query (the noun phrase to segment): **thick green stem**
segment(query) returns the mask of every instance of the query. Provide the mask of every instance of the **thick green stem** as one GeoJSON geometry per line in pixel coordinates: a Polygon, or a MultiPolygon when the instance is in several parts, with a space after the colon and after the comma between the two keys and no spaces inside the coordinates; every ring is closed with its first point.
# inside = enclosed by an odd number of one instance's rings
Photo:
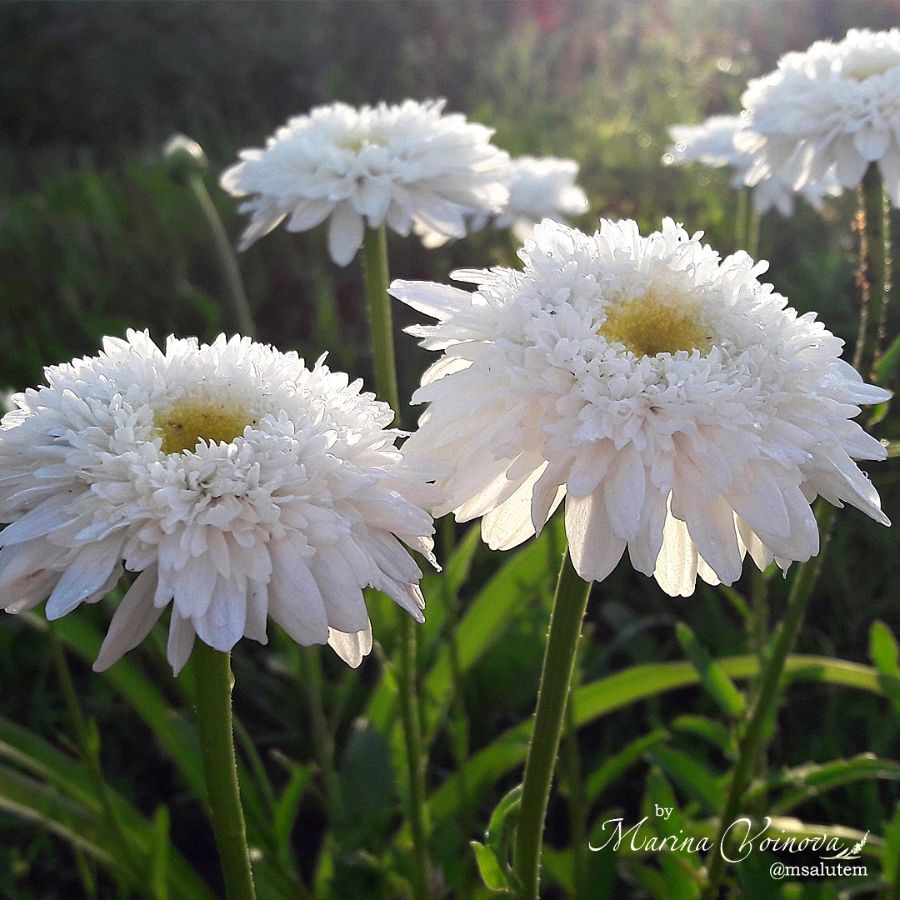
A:
{"type": "Polygon", "coordinates": [[[886,200],[881,174],[877,164],[872,162],[867,170],[859,189],[859,210],[857,218],[860,246],[860,261],[856,277],[861,296],[859,328],[853,366],[862,372],[869,372],[878,359],[884,338],[891,279],[891,261],[889,245],[890,208],[886,200]]]}
{"type": "Polygon", "coordinates": [[[724,871],[724,858],[720,850],[728,828],[738,816],[742,799],[754,771],[755,766],[767,743],[767,724],[774,713],[780,696],[779,686],[786,660],[793,648],[803,621],[808,601],[821,570],[835,512],[835,507],[820,501],[817,513],[821,544],[819,555],[797,569],[792,583],[784,615],[777,627],[767,654],[753,701],[748,710],[729,787],[726,803],[719,821],[718,832],[711,855],[706,883],[701,900],[713,900],[717,897],[724,871]]]}
{"type": "Polygon", "coordinates": [[[365,281],[368,301],[372,344],[373,348],[376,391],[380,399],[387,402],[395,412],[398,426],[401,418],[401,413],[396,373],[391,302],[387,289],[389,284],[386,228],[383,224],[377,229],[366,229],[363,248],[365,281]]]}
{"type": "Polygon", "coordinates": [[[533,733],[529,748],[525,771],[521,809],[514,856],[515,894],[521,900],[536,900],[539,891],[541,850],[545,818],[556,759],[564,726],[566,708],[581,629],[591,585],[578,577],[567,551],[561,567],[552,609],[549,635],[542,668],[533,733]]]}
{"type": "Polygon", "coordinates": [[[255,894],[247,844],[245,822],[240,800],[233,735],[231,696],[233,682],[230,665],[230,654],[217,651],[199,640],[192,653],[196,692],[195,710],[210,811],[228,900],[253,900],[255,894]]]}
{"type": "Polygon", "coordinates": [[[227,326],[238,330],[243,336],[255,337],[255,327],[235,254],[224,226],[200,174],[195,172],[188,176],[189,186],[203,214],[212,237],[217,260],[224,282],[229,311],[227,326]]]}
{"type": "MultiPolygon", "coordinates": [[[[417,698],[417,645],[416,624],[401,611],[398,631],[399,647],[399,703],[404,739],[408,780],[409,818],[413,841],[413,887],[416,900],[425,900],[428,896],[428,856],[427,845],[429,830],[425,773],[427,760],[421,736],[421,723],[417,698]]],[[[401,418],[394,349],[391,299],[387,292],[389,283],[386,228],[383,224],[377,229],[366,230],[363,247],[365,284],[368,300],[374,361],[375,385],[379,398],[389,403],[395,413],[395,421],[399,426],[401,418]]]]}

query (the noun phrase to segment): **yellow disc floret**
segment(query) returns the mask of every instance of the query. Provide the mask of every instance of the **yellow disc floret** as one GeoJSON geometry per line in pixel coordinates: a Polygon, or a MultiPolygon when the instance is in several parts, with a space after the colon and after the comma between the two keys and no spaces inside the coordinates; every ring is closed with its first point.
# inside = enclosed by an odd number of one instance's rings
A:
{"type": "Polygon", "coordinates": [[[709,328],[699,319],[695,308],[663,302],[651,292],[644,296],[611,305],[606,309],[606,321],[598,331],[610,343],[620,343],[637,356],[654,356],[660,353],[697,350],[704,354],[709,351],[712,341],[709,328]]]}
{"type": "Polygon", "coordinates": [[[193,450],[201,440],[211,443],[229,442],[242,435],[247,426],[255,423],[255,419],[243,406],[214,398],[182,398],[167,410],[159,412],[154,418],[154,423],[162,436],[162,452],[167,453],[180,453],[186,450],[193,450]]]}

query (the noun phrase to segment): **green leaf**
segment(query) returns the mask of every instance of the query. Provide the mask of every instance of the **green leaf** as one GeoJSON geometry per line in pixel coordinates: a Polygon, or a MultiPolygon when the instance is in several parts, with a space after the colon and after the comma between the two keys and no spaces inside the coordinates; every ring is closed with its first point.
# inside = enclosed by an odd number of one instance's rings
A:
{"type": "Polygon", "coordinates": [[[674,731],[701,737],[722,751],[727,753],[731,751],[733,742],[730,730],[720,722],[712,720],[706,717],[689,714],[685,714],[677,717],[672,721],[671,726],[674,731]]]}
{"type": "Polygon", "coordinates": [[[155,812],[151,828],[153,836],[149,868],[149,880],[152,894],[156,900],[168,900],[168,870],[170,839],[170,819],[168,809],[165,805],[160,805],[155,812]]]}
{"type": "Polygon", "coordinates": [[[877,620],[873,624],[870,631],[870,656],[879,672],[879,682],[882,688],[889,697],[896,711],[900,714],[900,650],[896,639],[889,627],[883,621],[877,620]]]}
{"type": "Polygon", "coordinates": [[[691,629],[684,623],[679,622],[676,627],[676,635],[684,652],[697,671],[701,681],[708,694],[713,698],[724,712],[732,718],[737,719],[742,715],[746,707],[744,696],[699,643],[691,629]]]}
{"type": "Polygon", "coordinates": [[[896,889],[900,884],[900,802],[895,806],[895,812],[891,821],[885,826],[884,831],[885,848],[883,856],[883,874],[886,884],[896,889]]]}
{"type": "Polygon", "coordinates": [[[585,788],[586,802],[591,805],[606,787],[617,780],[629,767],[642,758],[651,749],[669,738],[669,733],[664,729],[658,729],[631,742],[618,752],[604,761],[602,765],[587,778],[585,788]]]}
{"type": "Polygon", "coordinates": [[[753,783],[747,793],[748,801],[753,800],[778,789],[784,789],[784,793],[768,807],[772,815],[778,815],[789,811],[806,801],[829,791],[860,780],[877,779],[900,781],[900,762],[877,757],[869,752],[849,759],[839,759],[821,764],[810,764],[770,773],[767,778],[753,783]]]}
{"type": "Polygon", "coordinates": [[[477,867],[483,883],[492,892],[508,893],[509,887],[508,880],[494,852],[491,848],[473,840],[469,842],[474,852],[477,867]]]}
{"type": "MultiPolygon", "coordinates": [[[[572,694],[572,712],[574,724],[578,727],[640,700],[699,683],[699,676],[691,664],[682,662],[637,665],[579,688],[572,694]]],[[[435,818],[451,817],[458,812],[460,794],[459,780],[464,777],[470,801],[488,792],[494,783],[525,760],[532,727],[530,720],[509,729],[476,754],[432,793],[429,803],[435,818]]],[[[855,663],[824,657],[796,654],[786,660],[785,671],[796,679],[835,684],[883,695],[875,669],[855,663]]],[[[755,654],[718,659],[717,664],[729,678],[749,678],[758,675],[759,661],[755,654]]]]}
{"type": "Polygon", "coordinates": [[[886,385],[891,383],[900,366],[900,335],[898,335],[881,355],[874,367],[877,384],[886,385]]]}
{"type": "Polygon", "coordinates": [[[517,816],[521,806],[523,786],[520,784],[508,791],[496,806],[490,818],[485,835],[486,844],[495,850],[500,846],[511,825],[508,820],[517,816]]]}
{"type": "Polygon", "coordinates": [[[291,854],[290,840],[297,818],[300,802],[309,784],[315,770],[313,766],[290,763],[291,774],[287,784],[276,801],[274,808],[272,827],[277,847],[284,858],[290,858],[291,854]]]}
{"type": "Polygon", "coordinates": [[[652,751],[652,755],[670,778],[679,786],[686,796],[699,802],[708,812],[713,813],[723,807],[725,798],[720,780],[695,758],[677,749],[665,746],[658,746],[652,751]]]}
{"type": "Polygon", "coordinates": [[[895,637],[888,626],[882,620],[876,620],[873,624],[870,631],[870,657],[877,668],[882,672],[889,675],[900,676],[900,648],[895,637]]]}

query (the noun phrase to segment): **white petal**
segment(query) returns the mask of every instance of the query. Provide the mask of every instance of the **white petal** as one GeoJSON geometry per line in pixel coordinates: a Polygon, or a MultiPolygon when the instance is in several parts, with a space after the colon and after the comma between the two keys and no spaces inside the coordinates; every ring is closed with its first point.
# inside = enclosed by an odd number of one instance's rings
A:
{"type": "Polygon", "coordinates": [[[670,513],[665,522],[662,545],[656,563],[654,576],[662,589],[671,596],[689,596],[694,592],[698,563],[698,553],[684,522],[677,519],[670,513]]]}
{"type": "Polygon", "coordinates": [[[352,633],[341,632],[330,628],[328,634],[328,643],[343,661],[353,668],[357,668],[361,663],[363,658],[369,654],[372,648],[372,637],[371,624],[369,623],[366,628],[358,632],[352,633]]]}
{"type": "Polygon", "coordinates": [[[328,622],[323,601],[317,583],[303,558],[297,554],[291,554],[290,545],[273,549],[273,572],[269,587],[269,615],[299,644],[324,644],[328,637],[328,622]]]}
{"type": "Polygon", "coordinates": [[[608,440],[594,442],[579,449],[566,482],[566,489],[568,494],[578,497],[584,497],[592,494],[597,486],[606,474],[616,455],[614,443],[608,440]]]}
{"type": "Polygon", "coordinates": [[[307,199],[298,204],[294,209],[286,226],[287,230],[293,232],[300,232],[316,227],[327,218],[334,208],[334,203],[330,201],[314,199],[307,199]]]}
{"type": "Polygon", "coordinates": [[[375,181],[367,178],[352,197],[353,207],[361,214],[367,216],[370,227],[376,227],[380,225],[386,216],[392,197],[391,183],[375,181]]]}
{"type": "Polygon", "coordinates": [[[491,549],[500,550],[512,549],[535,534],[531,513],[532,499],[535,485],[544,469],[537,469],[529,477],[509,498],[489,512],[482,519],[481,530],[483,539],[491,549]]]}
{"type": "Polygon", "coordinates": [[[178,675],[186,663],[193,647],[195,636],[195,631],[191,621],[180,616],[173,607],[171,618],[167,646],[167,658],[173,669],[174,675],[178,675]]]}
{"type": "Polygon", "coordinates": [[[93,668],[97,672],[104,671],[117,661],[126,653],[140,644],[149,633],[163,611],[153,604],[153,596],[157,577],[155,569],[147,569],[139,574],[119,604],[113,616],[93,668]]]}
{"type": "Polygon", "coordinates": [[[48,620],[55,620],[65,615],[96,592],[109,578],[111,573],[119,564],[121,558],[122,542],[117,539],[88,546],[81,550],[62,575],[47,603],[45,611],[48,620]]]}
{"type": "Polygon", "coordinates": [[[229,580],[219,579],[214,596],[203,615],[192,618],[192,623],[198,637],[211,647],[222,652],[229,652],[243,635],[246,623],[246,581],[240,583],[234,579],[229,580]]]}
{"type": "Polygon", "coordinates": [[[565,522],[570,552],[573,564],[580,577],[587,581],[602,581],[612,572],[624,552],[626,542],[613,532],[602,497],[594,495],[586,498],[567,497],[565,503],[565,522]]]}
{"type": "Polygon", "coordinates": [[[329,253],[334,262],[341,266],[346,266],[351,262],[362,243],[364,231],[364,224],[362,216],[353,209],[349,203],[342,203],[335,208],[330,220],[328,237],[329,253]]]}
{"type": "Polygon", "coordinates": [[[645,494],[645,470],[639,454],[630,443],[620,451],[603,484],[603,491],[607,516],[612,527],[618,536],[626,540],[633,538],[637,532],[640,523],[645,494]]]}
{"type": "Polygon", "coordinates": [[[65,512],[75,498],[69,493],[65,491],[48,498],[21,518],[4,528],[0,536],[0,546],[8,546],[25,542],[44,535],[56,528],[69,522],[72,517],[65,512]]]}
{"type": "Polygon", "coordinates": [[[628,543],[629,557],[635,569],[648,576],[652,576],[656,570],[657,562],[663,541],[663,535],[667,512],[666,496],[651,486],[645,498],[643,511],[636,535],[628,543]]]}
{"type": "Polygon", "coordinates": [[[881,158],[889,146],[891,139],[890,130],[886,127],[879,128],[869,123],[864,123],[862,127],[854,134],[853,141],[855,148],[866,161],[874,161],[881,158]]]}

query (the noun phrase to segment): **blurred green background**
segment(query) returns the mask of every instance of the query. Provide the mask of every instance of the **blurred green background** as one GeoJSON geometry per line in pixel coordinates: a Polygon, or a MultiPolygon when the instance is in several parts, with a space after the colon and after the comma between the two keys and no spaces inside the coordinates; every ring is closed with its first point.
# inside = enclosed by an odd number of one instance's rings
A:
{"type": "MultiPolygon", "coordinates": [[[[636,218],[646,232],[670,214],[725,253],[734,250],[736,200],[725,172],[661,167],[669,125],[737,111],[746,80],[772,69],[782,53],[860,26],[888,28],[900,18],[896,0],[553,2],[335,2],[7,3],[0,7],[0,386],[17,390],[41,380],[41,366],[96,351],[101,336],[147,326],[158,340],[170,333],[208,337],[231,327],[220,301],[225,288],[205,222],[188,188],[164,163],[160,147],[176,131],[199,141],[209,157],[206,183],[233,239],[243,228],[233,200],[217,188],[218,175],[244,147],[259,146],[281,122],[319,103],[447,97],[448,107],[496,128],[495,142],[512,153],[574,157],[592,208],[579,224],[592,229],[600,216],[636,218]]],[[[338,270],[327,257],[323,229],[294,236],[279,228],[239,258],[261,339],[315,358],[327,349],[332,367],[371,378],[359,266],[338,270]]],[[[722,594],[703,587],[693,598],[671,600],[624,565],[594,593],[581,667],[584,681],[642,662],[681,658],[673,623],[685,619],[716,656],[746,651],[743,625],[722,594]]],[[[866,662],[873,619],[899,627],[897,539],[852,509],[842,514],[827,567],[799,644],[802,651],[866,662]]],[[[816,309],[832,331],[851,340],[857,317],[852,195],[817,213],[801,203],[791,220],[770,213],[762,222],[760,256],[771,261],[769,278],[799,311],[816,309]]],[[[374,660],[351,680],[328,658],[326,700],[335,712],[339,758],[349,784],[381,785],[356,832],[340,835],[335,897],[398,896],[375,862],[399,822],[394,776],[377,739],[354,723],[379,678],[374,660]]],[[[111,782],[149,816],[161,801],[170,804],[173,841],[213,885],[217,877],[208,833],[194,824],[199,808],[154,744],[142,740],[118,692],[78,663],[74,677],[87,712],[101,727],[104,767],[111,782]]],[[[554,564],[547,564],[529,587],[535,601],[512,616],[465,674],[463,703],[451,719],[474,750],[531,714],[554,564]]],[[[771,752],[780,766],[870,752],[897,756],[900,727],[880,699],[810,682],[794,688],[771,752]]],[[[265,755],[273,748],[299,761],[311,758],[309,730],[287,677],[298,666],[293,648],[278,643],[268,650],[241,645],[237,668],[239,708],[279,786],[285,773],[265,755]]],[[[69,746],[65,707],[56,690],[48,641],[17,620],[0,621],[0,714],[69,746]]],[[[80,896],[86,883],[66,846],[37,825],[0,814],[0,895],[19,898],[80,896]]],[[[689,690],[638,704],[579,732],[580,768],[590,774],[617,748],[686,711],[709,713],[710,703],[689,690]]],[[[516,781],[507,774],[453,817],[435,822],[435,857],[454,896],[469,896],[478,882],[466,842],[479,836],[493,803],[516,781]]],[[[494,264],[510,258],[507,236],[486,231],[435,252],[390,235],[392,275],[446,281],[450,269],[494,264]]],[[[803,815],[881,834],[899,793],[885,782],[866,781],[809,802],[803,815]]],[[[299,805],[305,836],[292,847],[307,878],[327,844],[324,805],[311,795],[299,805]]],[[[559,796],[551,806],[547,840],[561,850],[548,890],[571,894],[564,854],[572,833],[571,810],[559,796]]],[[[592,855],[592,884],[613,884],[623,897],[653,891],[634,871],[612,873],[612,861],[592,855]]],[[[638,809],[647,765],[608,789],[602,808],[638,809]]],[[[410,337],[398,334],[402,395],[409,397],[427,360],[410,337]]],[[[505,559],[479,547],[461,600],[466,605],[505,559]]],[[[442,597],[427,597],[434,611],[424,631],[423,670],[444,645],[442,597]]],[[[673,744],[709,770],[725,770],[721,750],[695,741],[688,728],[673,744]]],[[[871,467],[889,517],[900,518],[897,465],[871,467]]],[[[436,788],[456,767],[450,741],[436,745],[427,776],[436,788]]],[[[372,621],[389,658],[394,625],[388,610],[376,609],[372,621]]],[[[141,671],[156,672],[174,710],[185,702],[152,657],[141,671]]],[[[784,584],[772,584],[772,619],[784,601],[784,584]]],[[[900,437],[897,425],[883,422],[878,437],[900,437]]],[[[900,332],[897,302],[893,303],[889,334],[900,332]]],[[[101,876],[96,896],[118,896],[101,876]]],[[[102,628],[103,609],[86,612],[102,628]]],[[[398,308],[398,328],[412,320],[398,308]]]]}

